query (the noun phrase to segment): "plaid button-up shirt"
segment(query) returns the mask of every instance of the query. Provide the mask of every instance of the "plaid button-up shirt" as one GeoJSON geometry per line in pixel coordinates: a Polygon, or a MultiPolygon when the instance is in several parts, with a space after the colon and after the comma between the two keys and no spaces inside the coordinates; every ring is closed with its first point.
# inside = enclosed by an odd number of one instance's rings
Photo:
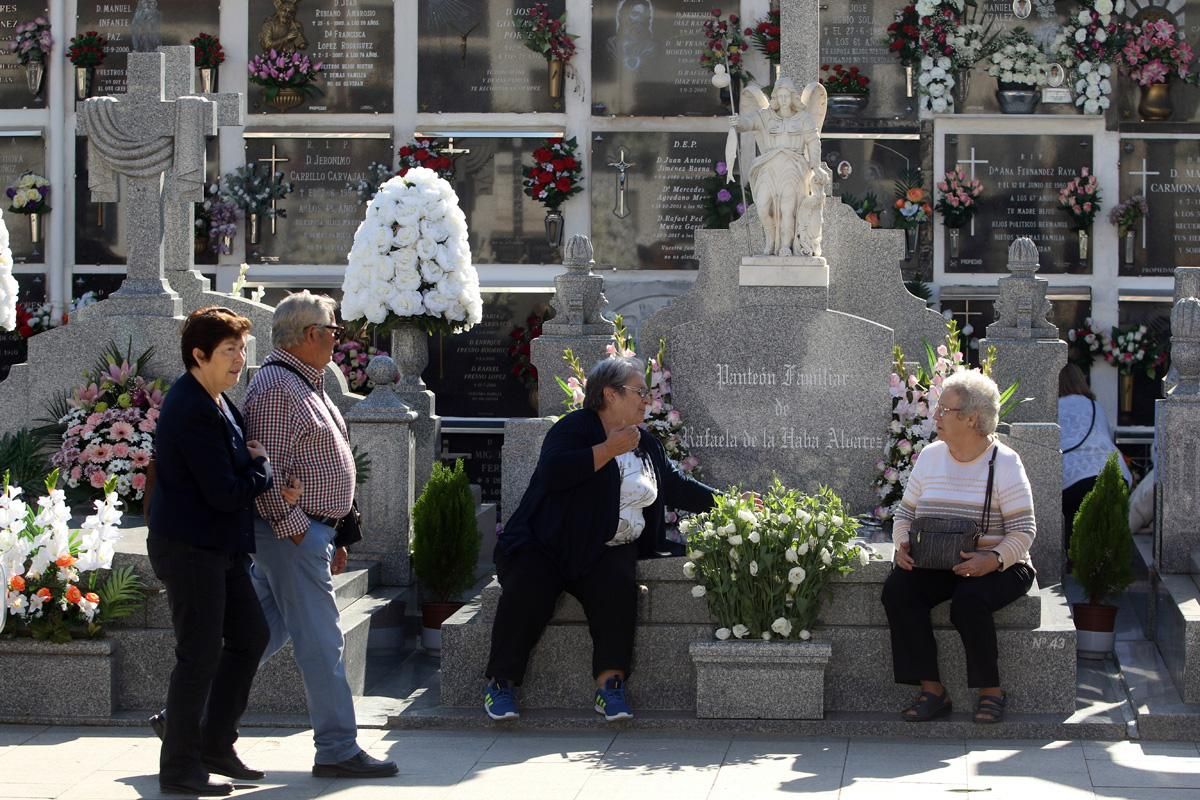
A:
{"type": "Polygon", "coordinates": [[[323,386],[324,371],[314,369],[286,351],[277,349],[271,352],[251,381],[246,397],[244,414],[247,426],[247,439],[257,439],[265,448],[271,461],[277,487],[286,486],[293,475],[302,481],[304,490],[297,506],[290,506],[283,499],[278,488],[269,489],[255,499],[257,510],[280,538],[306,533],[310,522],[308,515],[339,518],[349,513],[353,499],[356,476],[354,461],[344,420],[336,407],[326,395],[323,386]],[[305,379],[286,369],[265,366],[275,360],[299,369],[305,379]]]}

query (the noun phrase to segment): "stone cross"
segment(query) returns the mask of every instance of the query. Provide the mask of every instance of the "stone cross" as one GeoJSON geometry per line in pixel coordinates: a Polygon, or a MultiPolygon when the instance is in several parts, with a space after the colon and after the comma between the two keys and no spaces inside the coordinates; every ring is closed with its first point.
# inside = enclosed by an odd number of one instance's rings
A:
{"type": "Polygon", "coordinates": [[[126,313],[176,316],[180,310],[179,300],[165,280],[163,268],[164,204],[202,201],[204,194],[205,138],[217,132],[216,104],[198,96],[165,100],[165,55],[157,53],[129,53],[127,73],[127,93],[114,97],[91,98],[84,102],[79,115],[79,131],[88,138],[89,187],[93,202],[116,202],[120,200],[119,181],[122,177],[126,196],[123,206],[129,237],[126,279],[110,299],[126,313]]]}
{"type": "MultiPolygon", "coordinates": [[[[198,96],[216,104],[216,128],[244,125],[245,115],[244,96],[238,93],[210,94],[196,94],[194,82],[194,50],[190,45],[159,48],[166,60],[165,97],[170,98],[198,96]]],[[[166,206],[164,220],[164,250],[165,268],[167,272],[190,271],[194,266],[195,209],[193,200],[171,200],[166,206]]]]}
{"type": "Polygon", "coordinates": [[[819,48],[820,27],[819,22],[819,0],[781,0],[780,6],[781,42],[781,75],[790,77],[797,86],[802,88],[811,82],[818,80],[820,59],[819,48]]]}

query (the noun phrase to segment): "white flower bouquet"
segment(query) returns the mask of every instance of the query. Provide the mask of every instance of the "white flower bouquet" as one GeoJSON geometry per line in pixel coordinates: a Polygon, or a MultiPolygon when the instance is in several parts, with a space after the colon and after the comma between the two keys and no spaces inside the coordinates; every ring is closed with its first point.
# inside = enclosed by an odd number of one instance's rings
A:
{"type": "Polygon", "coordinates": [[[995,46],[995,51],[990,55],[988,73],[1001,84],[1017,84],[1030,87],[1040,87],[1046,85],[1048,70],[1047,59],[1030,34],[1022,28],[1017,28],[997,39],[995,46]]]}
{"type": "Polygon", "coordinates": [[[1119,18],[1126,10],[1126,0],[1078,0],[1078,10],[1068,12],[1067,20],[1053,44],[1053,51],[1061,62],[1073,71],[1072,80],[1076,95],[1075,104],[1088,114],[1101,114],[1111,105],[1112,81],[1112,62],[1117,58],[1123,44],[1123,28],[1119,18]]]}
{"type": "Polygon", "coordinates": [[[477,273],[472,264],[465,217],[452,186],[430,169],[418,168],[384,182],[367,207],[365,219],[356,231],[343,284],[343,315],[346,320],[362,319],[386,329],[407,318],[423,326],[429,333],[444,332],[454,333],[468,330],[482,318],[482,304],[477,273]]]}
{"type": "Polygon", "coordinates": [[[691,591],[694,597],[706,597],[711,615],[717,620],[716,639],[810,639],[826,584],[835,573],[845,573],[870,561],[870,552],[853,541],[858,523],[847,514],[839,497],[825,486],[812,496],[785,487],[776,479],[757,510],[754,501],[734,489],[718,497],[714,509],[681,522],[679,530],[687,536],[688,560],[684,565],[685,576],[698,582],[691,591]]]}
{"type": "Polygon", "coordinates": [[[12,273],[13,263],[9,235],[2,217],[0,217],[0,330],[13,331],[17,326],[17,300],[19,292],[19,287],[12,273]]]}

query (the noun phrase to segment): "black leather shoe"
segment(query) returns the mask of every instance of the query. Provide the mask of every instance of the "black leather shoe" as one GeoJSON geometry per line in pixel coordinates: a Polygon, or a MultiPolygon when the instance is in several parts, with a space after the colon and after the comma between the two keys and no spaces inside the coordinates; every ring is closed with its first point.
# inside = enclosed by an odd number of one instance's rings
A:
{"type": "Polygon", "coordinates": [[[166,708],[151,716],[148,721],[150,726],[155,734],[160,740],[164,740],[166,729],[166,708]]]}
{"type": "Polygon", "coordinates": [[[251,768],[244,764],[233,750],[223,755],[203,755],[201,759],[202,763],[210,772],[237,780],[259,780],[265,777],[265,772],[251,768]]]}
{"type": "Polygon", "coordinates": [[[375,778],[395,776],[398,772],[398,768],[394,761],[375,759],[363,750],[351,758],[334,764],[313,764],[312,775],[316,777],[375,778]]]}
{"type": "Polygon", "coordinates": [[[195,796],[222,796],[229,795],[233,790],[233,785],[228,782],[197,778],[189,779],[178,779],[168,780],[160,778],[160,790],[165,793],[184,794],[195,796]]]}

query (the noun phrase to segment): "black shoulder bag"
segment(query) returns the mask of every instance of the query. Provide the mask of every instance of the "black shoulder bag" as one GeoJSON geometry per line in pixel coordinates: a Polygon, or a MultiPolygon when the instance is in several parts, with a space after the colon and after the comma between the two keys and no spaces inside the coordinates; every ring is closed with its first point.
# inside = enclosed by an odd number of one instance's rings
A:
{"type": "MultiPolygon", "coordinates": [[[[338,520],[334,526],[335,532],[334,544],[336,547],[347,548],[363,540],[361,525],[361,514],[355,498],[348,514],[338,520]]],[[[317,393],[304,374],[292,365],[279,361],[264,363],[260,368],[275,367],[286,369],[300,377],[304,383],[312,392],[317,393]]]]}
{"type": "Polygon", "coordinates": [[[994,469],[998,448],[994,447],[990,461],[984,505],[980,521],[968,518],[931,516],[915,518],[909,532],[910,552],[915,568],[949,570],[962,561],[961,552],[974,552],[981,536],[986,535],[993,491],[994,469]]]}

